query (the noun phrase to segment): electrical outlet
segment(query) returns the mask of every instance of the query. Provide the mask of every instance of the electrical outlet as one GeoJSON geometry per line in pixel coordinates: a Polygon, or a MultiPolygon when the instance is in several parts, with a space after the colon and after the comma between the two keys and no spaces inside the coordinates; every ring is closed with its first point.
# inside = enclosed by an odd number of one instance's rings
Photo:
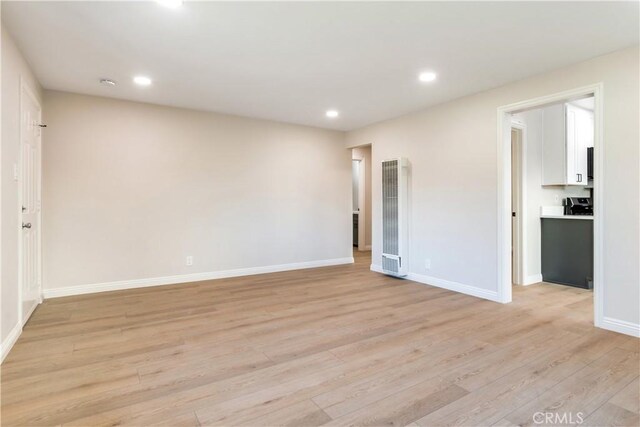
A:
{"type": "Polygon", "coordinates": [[[559,203],[560,201],[559,195],[557,194],[556,193],[554,197],[555,203],[559,203]]]}
{"type": "Polygon", "coordinates": [[[426,270],[430,270],[431,268],[431,260],[429,259],[425,259],[425,268],[426,270]]]}
{"type": "Polygon", "coordinates": [[[187,256],[186,259],[186,265],[188,266],[192,266],[193,264],[193,256],[187,256]]]}
{"type": "Polygon", "coordinates": [[[17,164],[13,164],[13,179],[14,181],[18,181],[19,177],[19,169],[17,164]]]}

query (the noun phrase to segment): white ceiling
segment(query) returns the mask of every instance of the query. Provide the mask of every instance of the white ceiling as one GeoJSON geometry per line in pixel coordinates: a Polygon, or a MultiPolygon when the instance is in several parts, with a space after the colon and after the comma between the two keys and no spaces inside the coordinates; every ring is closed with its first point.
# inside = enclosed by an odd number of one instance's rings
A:
{"type": "Polygon", "coordinates": [[[350,130],[639,43],[638,2],[380,2],[362,3],[191,2],[187,0],[181,9],[171,10],[152,2],[2,2],[2,19],[45,88],[248,116],[336,129],[350,130]],[[438,72],[438,81],[427,84],[417,82],[417,74],[425,69],[438,72]],[[154,79],[151,88],[136,87],[130,79],[140,73],[154,79]],[[98,80],[104,77],[118,81],[116,88],[100,86],[98,80]],[[331,120],[324,116],[325,109],[339,109],[341,117],[331,120]]]}

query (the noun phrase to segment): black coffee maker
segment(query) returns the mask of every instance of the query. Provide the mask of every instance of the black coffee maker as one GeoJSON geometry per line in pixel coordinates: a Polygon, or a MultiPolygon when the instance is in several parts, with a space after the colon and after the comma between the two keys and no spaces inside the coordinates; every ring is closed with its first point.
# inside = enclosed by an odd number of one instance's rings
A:
{"type": "Polygon", "coordinates": [[[593,210],[592,199],[589,197],[567,197],[565,205],[565,215],[593,215],[593,210]]]}

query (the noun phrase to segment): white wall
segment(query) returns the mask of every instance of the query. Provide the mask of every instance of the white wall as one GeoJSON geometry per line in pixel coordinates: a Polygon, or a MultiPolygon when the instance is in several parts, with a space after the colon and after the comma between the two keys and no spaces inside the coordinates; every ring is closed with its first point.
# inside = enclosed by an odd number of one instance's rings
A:
{"type": "Polygon", "coordinates": [[[541,269],[541,229],[540,210],[541,206],[562,206],[562,201],[568,197],[589,197],[589,190],[576,186],[542,186],[543,154],[543,132],[544,126],[543,109],[535,109],[513,115],[514,122],[526,125],[526,150],[525,154],[526,168],[526,175],[524,179],[526,187],[526,233],[527,237],[526,248],[526,258],[524,267],[525,273],[525,283],[530,284],[540,281],[541,269]]]}
{"type": "Polygon", "coordinates": [[[19,140],[20,120],[19,100],[20,96],[20,83],[21,77],[41,101],[41,88],[29,66],[15,44],[11,37],[3,27],[1,38],[1,100],[2,104],[1,131],[1,218],[1,242],[2,246],[1,273],[1,307],[0,326],[2,342],[2,355],[5,355],[6,348],[11,345],[12,335],[21,327],[19,315],[18,262],[17,250],[20,226],[18,211],[18,182],[13,179],[14,165],[18,165],[20,160],[20,144],[19,140]]]}
{"type": "Polygon", "coordinates": [[[640,322],[640,296],[639,139],[639,56],[637,46],[447,103],[419,112],[376,124],[347,134],[347,147],[373,143],[373,189],[373,264],[381,263],[380,180],[379,162],[385,157],[407,156],[412,164],[410,195],[410,271],[475,294],[490,297],[497,295],[497,107],[600,82],[604,85],[604,213],[604,317],[634,329],[640,322]],[[425,270],[425,258],[431,258],[431,270],[425,270]]]}
{"type": "Polygon", "coordinates": [[[352,158],[360,160],[364,163],[365,171],[364,181],[365,189],[364,199],[365,201],[365,245],[370,247],[372,244],[372,219],[371,221],[372,207],[371,183],[372,163],[371,146],[367,146],[363,147],[357,147],[352,150],[352,158]]]}
{"type": "Polygon", "coordinates": [[[347,262],[352,258],[350,233],[351,191],[350,186],[351,154],[344,146],[344,133],[246,118],[59,92],[45,91],[44,118],[48,126],[43,139],[43,239],[45,295],[67,294],[84,285],[310,262],[347,262]],[[194,266],[185,266],[185,256],[194,256],[194,266]]]}

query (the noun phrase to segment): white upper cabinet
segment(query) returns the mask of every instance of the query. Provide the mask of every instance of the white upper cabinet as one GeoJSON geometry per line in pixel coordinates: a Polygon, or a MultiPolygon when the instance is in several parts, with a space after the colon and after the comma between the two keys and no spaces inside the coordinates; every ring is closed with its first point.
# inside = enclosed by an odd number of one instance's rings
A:
{"type": "Polygon", "coordinates": [[[594,125],[593,112],[570,104],[561,104],[544,108],[543,116],[544,123],[543,140],[543,180],[542,185],[573,185],[586,186],[588,182],[587,173],[588,164],[587,155],[587,148],[593,147],[594,137],[594,125]]]}
{"type": "Polygon", "coordinates": [[[542,185],[566,185],[567,172],[566,171],[566,138],[565,113],[564,104],[546,107],[543,111],[543,176],[542,185]]]}

